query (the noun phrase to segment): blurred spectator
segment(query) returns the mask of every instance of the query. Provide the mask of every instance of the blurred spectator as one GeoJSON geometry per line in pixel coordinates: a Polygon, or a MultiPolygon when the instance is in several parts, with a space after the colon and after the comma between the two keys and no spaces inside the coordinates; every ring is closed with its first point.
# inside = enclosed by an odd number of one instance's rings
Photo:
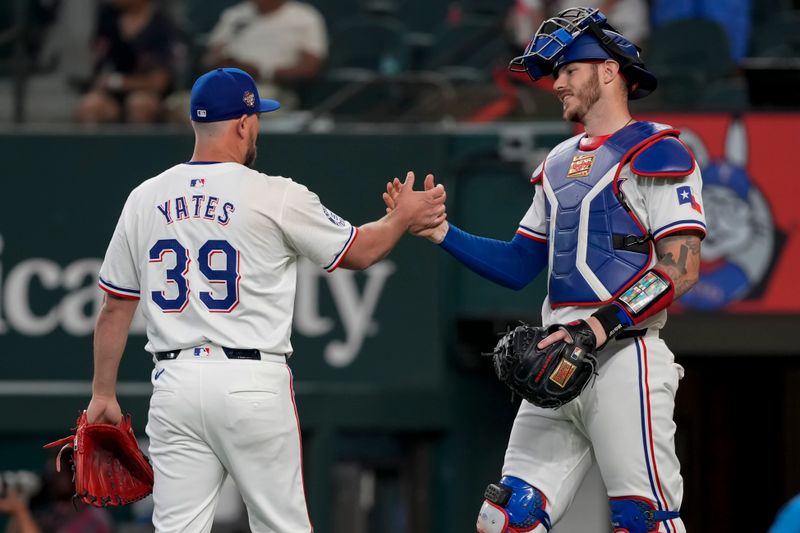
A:
{"type": "Polygon", "coordinates": [[[633,42],[641,43],[646,40],[649,34],[648,6],[646,0],[582,0],[578,3],[574,0],[516,0],[510,14],[509,24],[513,39],[519,49],[524,49],[544,19],[548,18],[563,10],[579,5],[598,9],[607,16],[609,23],[633,42]]]}
{"type": "Polygon", "coordinates": [[[0,513],[9,515],[9,522],[5,533],[40,533],[40,529],[36,524],[33,518],[27,503],[15,490],[11,489],[6,492],[0,499],[0,513]]]}
{"type": "Polygon", "coordinates": [[[10,516],[5,533],[110,533],[112,529],[112,521],[110,513],[105,509],[90,507],[77,500],[73,501],[74,488],[71,469],[64,463],[61,472],[55,471],[55,461],[51,458],[48,462],[48,467],[45,474],[41,491],[28,502],[23,495],[12,489],[0,497],[0,512],[10,516]]]}
{"type": "Polygon", "coordinates": [[[123,121],[133,123],[150,123],[160,120],[163,98],[172,87],[174,72],[174,57],[181,40],[178,28],[166,14],[155,7],[151,0],[112,0],[111,4],[102,4],[99,13],[95,41],[96,62],[90,90],[82,99],[79,109],[80,122],[97,123],[123,121]]]}
{"type": "Polygon", "coordinates": [[[770,528],[769,533],[800,533],[800,494],[786,504],[779,512],[775,521],[770,528]]]}
{"type": "Polygon", "coordinates": [[[693,18],[710,19],[724,27],[729,38],[731,50],[731,59],[737,64],[747,55],[751,28],[751,0],[653,0],[652,7],[652,21],[654,27],[663,25],[671,21],[693,18]]]}
{"type": "Polygon", "coordinates": [[[316,78],[328,53],[328,42],[324,18],[313,6],[294,0],[245,0],[223,12],[219,21],[211,33],[204,62],[206,68],[235,67],[245,70],[258,81],[261,98],[275,98],[281,101],[283,109],[297,108],[297,96],[292,90],[293,85],[316,78]]]}

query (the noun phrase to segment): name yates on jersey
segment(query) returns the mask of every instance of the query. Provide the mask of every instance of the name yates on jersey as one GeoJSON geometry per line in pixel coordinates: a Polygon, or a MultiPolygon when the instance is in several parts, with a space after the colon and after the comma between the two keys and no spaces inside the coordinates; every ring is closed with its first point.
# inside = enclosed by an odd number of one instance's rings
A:
{"type": "MultiPolygon", "coordinates": [[[[225,227],[230,221],[231,214],[235,212],[235,205],[230,202],[221,203],[218,197],[202,194],[195,194],[188,197],[182,196],[167,200],[162,204],[157,204],[156,208],[168,225],[174,222],[192,219],[202,219],[214,221],[225,227]]],[[[194,188],[202,188],[205,180],[193,178],[192,182],[198,182],[203,184],[193,185],[194,188]]]]}

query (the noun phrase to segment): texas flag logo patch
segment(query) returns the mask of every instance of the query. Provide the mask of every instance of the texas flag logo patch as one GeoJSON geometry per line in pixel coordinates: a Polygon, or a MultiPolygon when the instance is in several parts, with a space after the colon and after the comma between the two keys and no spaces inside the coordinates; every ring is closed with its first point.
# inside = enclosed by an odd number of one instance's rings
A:
{"type": "Polygon", "coordinates": [[[680,204],[688,204],[697,212],[702,214],[702,209],[700,205],[697,201],[692,191],[690,186],[682,186],[677,188],[678,202],[680,204]]]}
{"type": "Polygon", "coordinates": [[[203,178],[192,178],[194,179],[190,179],[190,187],[195,188],[203,188],[205,184],[205,179],[203,178]]]}

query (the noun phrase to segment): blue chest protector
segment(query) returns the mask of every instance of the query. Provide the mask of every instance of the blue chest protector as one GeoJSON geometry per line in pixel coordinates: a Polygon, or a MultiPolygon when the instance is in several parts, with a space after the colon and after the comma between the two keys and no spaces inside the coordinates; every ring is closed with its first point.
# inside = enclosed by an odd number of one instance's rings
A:
{"type": "Polygon", "coordinates": [[[545,205],[551,259],[549,283],[549,296],[552,307],[571,305],[595,305],[615,298],[630,281],[644,273],[651,264],[654,248],[650,234],[621,200],[617,180],[622,167],[636,158],[657,175],[674,176],[688,174],[694,167],[691,157],[676,138],[678,132],[665,125],[648,122],[637,122],[618,131],[594,151],[579,150],[580,135],[570,139],[555,148],[545,160],[542,176],[546,198],[545,205]],[[665,140],[678,146],[660,146],[665,140]]]}

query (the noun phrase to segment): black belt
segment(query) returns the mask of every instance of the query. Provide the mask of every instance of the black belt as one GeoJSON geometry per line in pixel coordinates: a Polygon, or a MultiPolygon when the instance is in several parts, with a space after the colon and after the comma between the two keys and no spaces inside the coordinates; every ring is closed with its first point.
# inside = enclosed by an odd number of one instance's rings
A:
{"type": "Polygon", "coordinates": [[[644,336],[647,332],[647,328],[643,329],[625,330],[615,336],[615,340],[622,340],[644,336]]]}
{"type": "MultiPolygon", "coordinates": [[[[228,359],[260,360],[261,360],[261,355],[259,350],[255,349],[241,349],[222,347],[222,348],[228,359]]],[[[170,360],[176,359],[183,349],[176,349],[178,350],[164,351],[155,353],[155,357],[157,361],[170,360]]]]}

